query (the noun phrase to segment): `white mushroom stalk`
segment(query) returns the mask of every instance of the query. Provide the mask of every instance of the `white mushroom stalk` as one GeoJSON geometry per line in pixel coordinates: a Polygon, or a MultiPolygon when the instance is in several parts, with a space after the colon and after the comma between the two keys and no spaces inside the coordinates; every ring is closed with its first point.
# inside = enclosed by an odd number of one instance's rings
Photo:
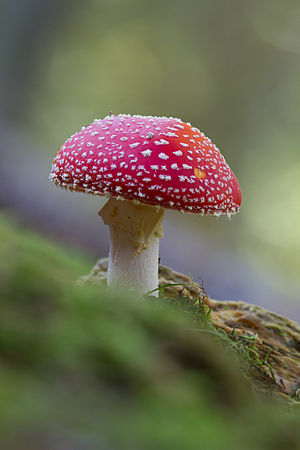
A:
{"type": "MultiPolygon", "coordinates": [[[[109,260],[107,282],[108,286],[118,286],[132,290],[141,295],[157,289],[158,285],[158,271],[159,241],[163,234],[163,229],[162,225],[164,214],[164,209],[157,207],[140,204],[130,201],[121,200],[111,197],[98,214],[103,218],[104,224],[108,225],[110,229],[110,245],[109,260]]],[[[158,297],[158,289],[151,294],[158,297]]]]}

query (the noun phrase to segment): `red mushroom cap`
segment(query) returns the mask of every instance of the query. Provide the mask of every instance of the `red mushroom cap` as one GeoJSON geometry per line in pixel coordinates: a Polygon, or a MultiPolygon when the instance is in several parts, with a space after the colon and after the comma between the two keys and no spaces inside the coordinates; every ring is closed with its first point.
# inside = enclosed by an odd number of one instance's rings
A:
{"type": "Polygon", "coordinates": [[[81,191],[97,195],[108,194],[130,200],[137,200],[142,203],[190,212],[206,214],[232,214],[237,212],[241,203],[241,191],[236,178],[217,147],[198,129],[175,118],[121,115],[115,116],[110,115],[101,120],[97,119],[91,124],[83,128],[68,139],[58,152],[54,160],[50,179],[60,186],[72,190],[81,191]]]}

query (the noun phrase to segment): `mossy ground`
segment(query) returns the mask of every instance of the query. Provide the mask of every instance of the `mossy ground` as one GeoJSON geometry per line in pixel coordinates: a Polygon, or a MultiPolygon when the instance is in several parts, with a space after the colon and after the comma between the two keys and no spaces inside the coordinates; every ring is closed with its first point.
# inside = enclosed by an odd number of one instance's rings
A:
{"type": "Polygon", "coordinates": [[[57,248],[1,216],[0,225],[0,415],[1,449],[19,450],[56,449],[128,449],[133,450],[188,449],[263,449],[300,448],[300,415],[289,406],[261,400],[254,394],[248,382],[245,364],[251,355],[252,342],[230,339],[215,330],[209,316],[209,309],[203,305],[183,298],[173,299],[134,298],[126,292],[110,291],[93,286],[79,287],[74,281],[89,269],[79,256],[57,248]]]}

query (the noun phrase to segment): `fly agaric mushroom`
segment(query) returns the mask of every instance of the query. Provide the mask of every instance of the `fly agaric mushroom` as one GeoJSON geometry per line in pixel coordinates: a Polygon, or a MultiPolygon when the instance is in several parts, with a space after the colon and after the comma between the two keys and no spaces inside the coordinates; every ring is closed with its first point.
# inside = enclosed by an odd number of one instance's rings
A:
{"type": "Polygon", "coordinates": [[[238,211],[241,203],[241,191],[237,180],[217,147],[198,129],[175,118],[129,115],[110,115],[101,120],[99,118],[70,137],[60,149],[55,157],[50,178],[57,185],[66,189],[98,195],[105,195],[110,198],[99,213],[105,223],[110,229],[110,246],[107,285],[118,285],[132,289],[141,294],[154,290],[158,287],[158,262],[159,240],[163,235],[162,223],[164,215],[164,208],[193,213],[230,216],[238,211]]]}

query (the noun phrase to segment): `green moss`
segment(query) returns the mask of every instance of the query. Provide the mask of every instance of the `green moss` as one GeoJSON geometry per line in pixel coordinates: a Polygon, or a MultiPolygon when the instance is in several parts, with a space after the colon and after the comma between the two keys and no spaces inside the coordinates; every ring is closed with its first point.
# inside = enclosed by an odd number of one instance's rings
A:
{"type": "Polygon", "coordinates": [[[255,358],[255,341],[234,335],[230,339],[215,329],[210,317],[210,311],[203,302],[183,297],[175,299],[152,298],[138,299],[123,291],[110,291],[92,286],[80,287],[74,283],[79,275],[87,272],[86,263],[77,256],[54,246],[14,225],[12,221],[2,218],[0,222],[1,244],[0,263],[0,414],[1,448],[14,450],[48,448],[50,442],[63,442],[65,448],[164,449],[190,450],[202,448],[209,450],[224,448],[237,449],[274,449],[280,442],[292,449],[298,448],[300,416],[284,408],[260,401],[255,397],[246,378],[242,375],[243,359],[255,358]]]}
{"type": "MultiPolygon", "coordinates": [[[[208,298],[207,293],[204,287],[204,282],[200,286],[200,294],[197,290],[197,296],[193,297],[189,295],[181,295],[172,299],[162,296],[160,300],[180,309],[180,314],[188,314],[193,320],[195,327],[188,328],[190,333],[205,333],[216,337],[222,342],[224,349],[228,350],[237,357],[239,364],[239,372],[243,375],[252,379],[252,385],[262,394],[267,392],[269,396],[272,389],[276,389],[276,382],[273,370],[272,365],[268,360],[269,354],[264,355],[262,359],[256,344],[258,335],[248,335],[239,333],[233,328],[231,333],[227,334],[222,330],[216,327],[211,316],[212,308],[208,307],[206,301],[208,298]]],[[[163,291],[168,285],[163,285],[159,288],[163,291]]],[[[186,285],[186,289],[193,288],[193,283],[190,286],[186,285]]]]}

